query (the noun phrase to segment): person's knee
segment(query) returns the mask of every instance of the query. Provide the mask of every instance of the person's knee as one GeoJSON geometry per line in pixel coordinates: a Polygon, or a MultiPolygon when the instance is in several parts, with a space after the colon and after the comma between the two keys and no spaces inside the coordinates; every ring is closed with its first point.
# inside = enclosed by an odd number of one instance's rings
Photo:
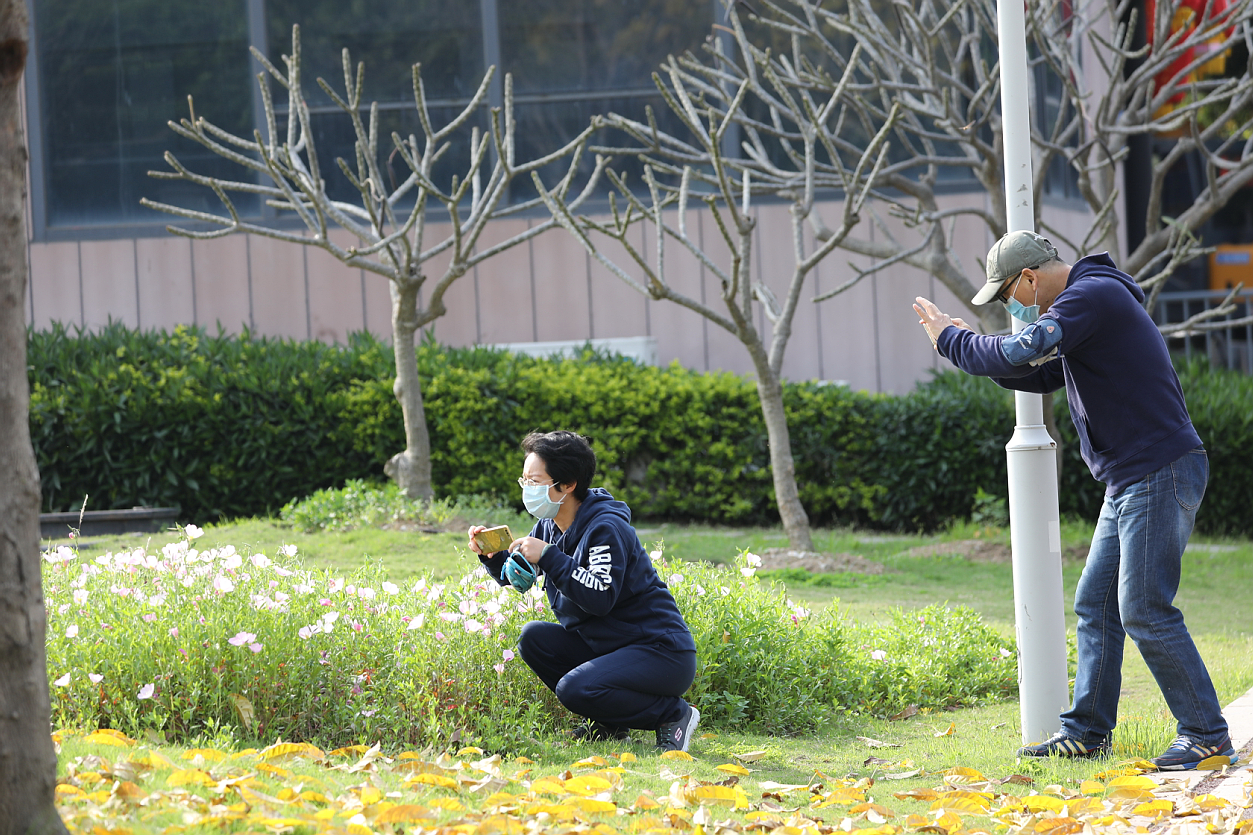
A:
{"type": "Polygon", "coordinates": [[[532,621],[524,625],[521,631],[518,644],[519,654],[526,663],[534,669],[535,662],[545,655],[543,634],[552,623],[541,621],[532,621]]]}
{"type": "Polygon", "coordinates": [[[581,676],[577,669],[564,676],[559,682],[555,690],[555,694],[562,705],[572,712],[579,715],[588,716],[594,714],[595,697],[586,685],[585,676],[581,676]]]}

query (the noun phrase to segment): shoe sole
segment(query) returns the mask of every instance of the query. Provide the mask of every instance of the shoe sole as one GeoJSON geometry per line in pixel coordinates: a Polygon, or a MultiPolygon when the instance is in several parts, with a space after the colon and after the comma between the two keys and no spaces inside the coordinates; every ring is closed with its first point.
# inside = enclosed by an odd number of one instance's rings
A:
{"type": "Polygon", "coordinates": [[[691,737],[699,722],[700,716],[699,710],[692,706],[691,711],[691,716],[686,726],[684,738],[681,750],[687,752],[691,741],[691,737]]]}
{"type": "MultiPolygon", "coordinates": [[[[1167,765],[1161,765],[1154,761],[1154,764],[1159,771],[1187,771],[1194,770],[1205,760],[1198,760],[1198,761],[1179,764],[1167,765]]],[[[1235,755],[1228,755],[1218,754],[1205,759],[1210,759],[1222,756],[1227,756],[1230,760],[1230,765],[1235,766],[1239,761],[1239,757],[1235,755]]]]}

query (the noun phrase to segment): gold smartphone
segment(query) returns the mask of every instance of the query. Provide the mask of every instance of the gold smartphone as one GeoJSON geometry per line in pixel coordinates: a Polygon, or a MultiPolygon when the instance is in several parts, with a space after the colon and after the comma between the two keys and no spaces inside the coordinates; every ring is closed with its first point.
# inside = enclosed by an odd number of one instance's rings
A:
{"type": "Polygon", "coordinates": [[[515,538],[507,525],[503,525],[485,529],[476,534],[474,538],[480,549],[485,554],[490,554],[509,549],[508,548],[515,538]]]}

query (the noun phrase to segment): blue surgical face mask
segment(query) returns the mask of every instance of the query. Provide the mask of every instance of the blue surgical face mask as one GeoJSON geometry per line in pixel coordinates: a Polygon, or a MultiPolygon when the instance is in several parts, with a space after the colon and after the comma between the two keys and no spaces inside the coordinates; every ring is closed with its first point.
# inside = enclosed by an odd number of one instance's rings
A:
{"type": "Polygon", "coordinates": [[[549,489],[554,485],[523,485],[522,490],[524,507],[534,516],[539,519],[554,519],[560,510],[562,501],[554,502],[549,497],[549,489]]]}
{"type": "MultiPolygon", "coordinates": [[[[1021,273],[1009,297],[1003,304],[1005,309],[1012,317],[1028,324],[1036,322],[1039,318],[1040,312],[1038,303],[1028,306],[1023,305],[1014,297],[1018,284],[1022,279],[1021,273]]],[[[1035,295],[1038,299],[1038,289],[1035,295]]]]}

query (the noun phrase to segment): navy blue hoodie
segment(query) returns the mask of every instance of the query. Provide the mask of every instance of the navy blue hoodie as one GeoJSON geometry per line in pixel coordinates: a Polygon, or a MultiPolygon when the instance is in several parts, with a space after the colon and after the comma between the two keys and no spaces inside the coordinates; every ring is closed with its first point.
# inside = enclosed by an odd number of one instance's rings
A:
{"type": "MultiPolygon", "coordinates": [[[[539,520],[529,535],[554,545],[546,549],[538,564],[545,578],[543,582],[552,609],[559,623],[584,639],[592,650],[602,655],[632,644],[650,644],[674,651],[695,651],[695,643],[670,591],[658,575],[630,523],[631,509],[602,488],[590,488],[569,528],[563,534],[552,520],[539,520]]],[[[501,552],[479,559],[501,585],[508,585],[501,572],[507,553],[501,552]]]]}
{"type": "Polygon", "coordinates": [[[1107,252],[1082,258],[1072,268],[1065,288],[1038,322],[1011,336],[985,336],[955,327],[946,328],[937,338],[938,351],[966,373],[992,377],[1001,387],[1045,394],[1065,386],[1072,418],[1079,438],[1082,457],[1096,479],[1107,484],[1106,494],[1112,496],[1202,444],[1191,422],[1177,376],[1171,364],[1164,338],[1143,307],[1144,293],[1131,277],[1117,269],[1107,252]]]}

